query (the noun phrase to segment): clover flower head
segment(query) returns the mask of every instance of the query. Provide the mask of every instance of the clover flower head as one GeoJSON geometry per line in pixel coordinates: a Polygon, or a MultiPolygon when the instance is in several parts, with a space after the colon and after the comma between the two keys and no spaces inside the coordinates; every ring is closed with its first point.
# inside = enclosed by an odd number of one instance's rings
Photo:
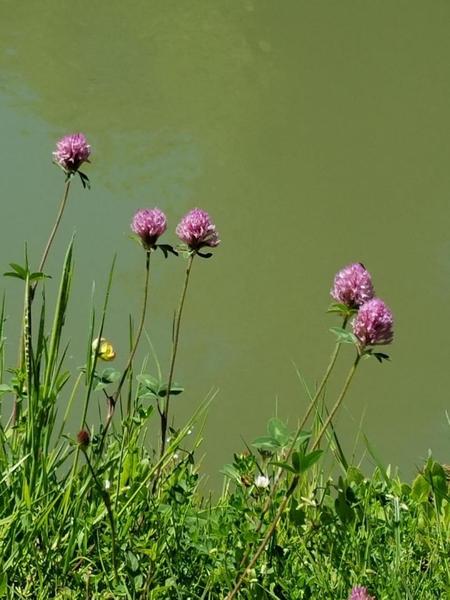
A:
{"type": "Polygon", "coordinates": [[[331,291],[331,296],[338,302],[346,305],[350,308],[357,308],[374,297],[374,291],[371,276],[370,274],[361,263],[354,263],[345,267],[336,274],[333,287],[331,291]]]}
{"type": "Polygon", "coordinates": [[[56,149],[53,153],[54,162],[61,166],[66,173],[75,173],[84,162],[89,162],[89,158],[91,151],[91,147],[87,142],[86,137],[81,133],[77,133],[65,136],[58,141],[56,145],[56,149]]]}
{"type": "Polygon", "coordinates": [[[215,247],[219,245],[220,241],[216,228],[207,212],[195,207],[190,212],[186,214],[176,228],[176,233],[180,240],[185,243],[193,250],[197,250],[203,247],[215,247]]]}
{"type": "Polygon", "coordinates": [[[260,489],[265,489],[269,487],[270,483],[270,481],[268,477],[264,475],[260,474],[255,478],[254,483],[255,487],[259,488],[260,489]]]}
{"type": "Polygon", "coordinates": [[[139,236],[145,249],[149,250],[154,247],[159,237],[166,231],[167,225],[166,215],[159,209],[155,207],[152,209],[141,209],[134,215],[131,227],[132,231],[139,236]]]}
{"type": "Polygon", "coordinates": [[[347,599],[350,600],[375,600],[375,598],[368,593],[367,588],[366,588],[362,586],[356,586],[352,588],[349,598],[347,599]]]}
{"type": "Polygon", "coordinates": [[[379,298],[373,298],[362,305],[352,323],[353,332],[362,347],[389,344],[393,341],[393,316],[391,311],[387,305],[379,298]]]}

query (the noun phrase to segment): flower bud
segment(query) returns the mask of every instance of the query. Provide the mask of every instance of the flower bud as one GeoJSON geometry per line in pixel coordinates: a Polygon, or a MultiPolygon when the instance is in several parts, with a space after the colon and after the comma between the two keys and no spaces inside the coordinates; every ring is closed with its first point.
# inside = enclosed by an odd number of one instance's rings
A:
{"type": "Polygon", "coordinates": [[[78,432],[77,437],[77,442],[79,446],[83,449],[85,449],[89,446],[90,442],[90,435],[88,431],[84,429],[78,432]]]}

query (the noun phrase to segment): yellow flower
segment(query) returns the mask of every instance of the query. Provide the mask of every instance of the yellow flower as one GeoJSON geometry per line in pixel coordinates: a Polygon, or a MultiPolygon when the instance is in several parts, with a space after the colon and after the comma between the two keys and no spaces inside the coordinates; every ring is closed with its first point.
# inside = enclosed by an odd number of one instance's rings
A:
{"type": "Polygon", "coordinates": [[[110,361],[115,358],[116,354],[112,345],[112,344],[103,337],[99,340],[97,337],[92,343],[92,349],[93,353],[97,352],[99,358],[105,361],[110,361]]]}

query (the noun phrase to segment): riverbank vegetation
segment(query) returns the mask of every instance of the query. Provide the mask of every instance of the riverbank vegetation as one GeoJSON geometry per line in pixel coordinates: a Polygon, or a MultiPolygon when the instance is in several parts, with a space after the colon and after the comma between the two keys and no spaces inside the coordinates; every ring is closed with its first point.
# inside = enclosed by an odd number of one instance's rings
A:
{"type": "Polygon", "coordinates": [[[236,453],[224,470],[224,487],[216,498],[199,489],[198,457],[203,423],[213,394],[192,410],[192,419],[179,425],[174,417],[174,397],[185,392],[176,379],[177,354],[192,267],[201,267],[221,249],[217,230],[207,211],[193,208],[176,226],[177,244],[162,242],[167,226],[166,216],[159,208],[141,209],[132,218],[131,228],[142,253],[142,312],[130,320],[130,350],[124,364],[116,368],[114,342],[105,336],[109,297],[114,283],[114,262],[104,285],[103,300],[94,299],[89,325],[85,332],[86,362],[77,372],[67,372],[65,326],[77,293],[72,287],[74,242],[70,240],[59,277],[44,268],[74,183],[89,187],[89,178],[79,169],[89,160],[91,149],[82,133],[60,139],[53,158],[64,174],[63,198],[40,261],[26,255],[22,263],[12,263],[6,275],[23,288],[22,326],[16,336],[8,329],[7,316],[11,308],[4,299],[0,316],[1,427],[0,436],[0,597],[48,599],[113,598],[189,599],[370,600],[450,598],[449,544],[450,510],[447,469],[430,457],[412,481],[405,482],[381,464],[369,444],[368,449],[376,466],[372,473],[364,473],[345,456],[332,423],[351,387],[352,378],[368,359],[380,362],[380,379],[388,356],[384,349],[393,341],[393,315],[385,302],[375,296],[371,275],[361,263],[351,264],[336,273],[329,316],[339,324],[332,328],[334,349],[316,390],[305,387],[305,411],[292,431],[282,419],[272,418],[261,436],[236,453]],[[134,360],[146,329],[151,291],[151,265],[154,260],[185,260],[186,267],[171,331],[172,349],[169,365],[151,372],[139,370],[134,360]],[[353,360],[338,396],[325,402],[325,393],[343,344],[353,347],[353,360]],[[47,300],[46,292],[50,286],[57,292],[55,305],[47,300]],[[97,421],[88,421],[91,406],[99,406],[97,421]],[[79,426],[71,431],[72,412],[79,417],[79,426]]]}

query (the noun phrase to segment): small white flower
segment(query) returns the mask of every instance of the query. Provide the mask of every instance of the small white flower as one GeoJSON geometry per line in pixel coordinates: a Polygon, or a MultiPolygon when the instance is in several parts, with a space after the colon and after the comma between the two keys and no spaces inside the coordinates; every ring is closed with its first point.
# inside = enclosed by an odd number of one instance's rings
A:
{"type": "Polygon", "coordinates": [[[268,477],[264,475],[258,475],[255,479],[254,484],[257,488],[264,489],[268,487],[270,483],[270,481],[268,477]]]}
{"type": "Polygon", "coordinates": [[[111,484],[110,480],[106,479],[104,482],[104,487],[107,492],[110,489],[111,485],[111,484]]]}
{"type": "Polygon", "coordinates": [[[178,460],[179,456],[179,455],[178,453],[174,453],[173,455],[173,459],[176,460],[178,460]]]}

